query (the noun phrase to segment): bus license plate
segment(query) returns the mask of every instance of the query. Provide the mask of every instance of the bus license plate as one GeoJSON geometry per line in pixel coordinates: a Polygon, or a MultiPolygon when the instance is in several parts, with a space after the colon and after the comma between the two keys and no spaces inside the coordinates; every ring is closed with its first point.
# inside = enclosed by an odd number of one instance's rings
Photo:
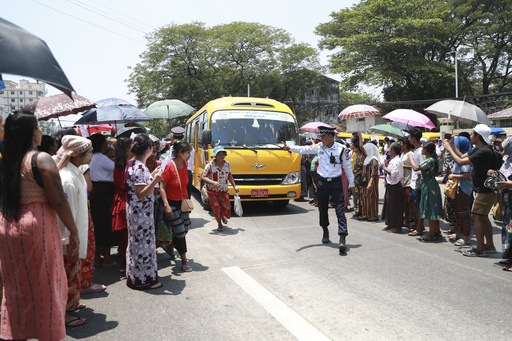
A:
{"type": "Polygon", "coordinates": [[[268,197],[268,189],[251,189],[251,197],[268,197]]]}

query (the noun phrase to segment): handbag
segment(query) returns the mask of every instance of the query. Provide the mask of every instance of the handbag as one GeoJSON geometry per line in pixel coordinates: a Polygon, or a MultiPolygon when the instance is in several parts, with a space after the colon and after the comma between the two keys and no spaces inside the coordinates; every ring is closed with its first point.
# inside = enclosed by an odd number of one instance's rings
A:
{"type": "Polygon", "coordinates": [[[445,186],[444,189],[444,193],[447,197],[451,199],[455,199],[457,191],[459,180],[460,179],[456,179],[454,180],[449,180],[445,186]]]}
{"type": "Polygon", "coordinates": [[[192,200],[188,198],[185,198],[183,195],[180,177],[179,172],[175,163],[174,160],[172,162],[175,168],[179,183],[180,187],[180,192],[182,196],[181,211],[184,212],[189,212],[193,210],[194,208],[194,206],[192,200]]]}
{"type": "Polygon", "coordinates": [[[365,185],[367,181],[366,176],[366,175],[361,174],[357,176],[356,176],[354,180],[354,182],[356,185],[361,186],[365,185]]]}

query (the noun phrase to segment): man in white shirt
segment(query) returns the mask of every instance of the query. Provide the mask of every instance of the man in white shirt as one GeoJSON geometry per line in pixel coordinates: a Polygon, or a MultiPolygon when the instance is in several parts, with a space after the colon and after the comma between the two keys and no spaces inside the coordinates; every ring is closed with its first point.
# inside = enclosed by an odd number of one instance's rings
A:
{"type": "Polygon", "coordinates": [[[285,149],[291,152],[302,154],[318,154],[318,167],[317,171],[319,178],[317,185],[317,193],[320,222],[323,232],[322,244],[330,243],[328,227],[329,225],[328,212],[329,197],[330,195],[335,206],[338,223],[338,234],[340,237],[338,248],[341,255],[346,252],[346,236],[348,235],[347,224],[344,209],[344,200],[345,202],[341,177],[343,168],[349,181],[349,189],[354,191],[354,177],[351,166],[350,157],[350,150],[334,140],[335,128],[324,126],[318,126],[320,138],[322,142],[311,146],[289,146],[285,145],[285,149]]]}

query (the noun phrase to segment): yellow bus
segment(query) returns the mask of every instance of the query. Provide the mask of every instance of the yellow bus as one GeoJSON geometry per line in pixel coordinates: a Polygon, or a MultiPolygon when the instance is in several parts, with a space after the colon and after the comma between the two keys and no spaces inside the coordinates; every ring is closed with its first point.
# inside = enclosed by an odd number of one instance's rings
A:
{"type": "MultiPolygon", "coordinates": [[[[228,154],[226,158],[230,163],[233,177],[237,186],[241,191],[240,196],[243,201],[255,201],[272,200],[276,207],[285,207],[291,199],[299,198],[301,190],[300,165],[300,155],[283,150],[283,140],[289,145],[295,145],[299,143],[298,126],[294,115],[288,106],[277,101],[269,99],[238,97],[224,97],[209,102],[188,119],[185,128],[185,139],[193,145],[195,152],[192,185],[200,191],[202,204],[205,209],[209,209],[209,202],[206,189],[200,178],[206,165],[211,159],[212,152],[214,147],[220,145],[225,148],[228,154]]],[[[229,185],[228,192],[231,198],[235,193],[233,188],[229,185]]]]}

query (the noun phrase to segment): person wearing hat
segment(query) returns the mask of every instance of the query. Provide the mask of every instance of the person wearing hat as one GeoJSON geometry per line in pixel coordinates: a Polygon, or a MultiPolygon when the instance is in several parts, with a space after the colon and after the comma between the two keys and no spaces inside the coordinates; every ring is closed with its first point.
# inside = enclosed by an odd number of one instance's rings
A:
{"type": "Polygon", "coordinates": [[[475,197],[471,212],[472,221],[475,229],[475,234],[477,241],[477,247],[461,253],[465,256],[472,257],[486,257],[489,252],[497,252],[493,242],[492,226],[488,216],[489,212],[496,199],[497,194],[490,188],[484,186],[484,183],[487,178],[489,170],[495,170],[501,168],[501,163],[502,155],[491,146],[489,137],[491,133],[491,129],[487,125],[479,124],[473,128],[470,138],[471,143],[477,147],[467,153],[462,154],[455,145],[453,136],[444,142],[445,150],[449,152],[455,163],[460,166],[472,164],[473,168],[473,181],[475,197]]]}
{"type": "Polygon", "coordinates": [[[317,184],[317,193],[320,225],[323,230],[322,244],[330,243],[328,225],[329,227],[328,209],[329,195],[334,203],[338,222],[338,235],[340,236],[338,247],[340,254],[346,252],[346,236],[348,235],[347,224],[344,209],[344,196],[341,176],[343,171],[345,172],[349,181],[349,188],[354,193],[354,177],[351,166],[350,157],[351,159],[350,150],[338,143],[334,141],[335,132],[335,128],[328,126],[318,126],[321,143],[310,146],[287,146],[285,142],[284,150],[301,154],[318,154],[318,165],[317,172],[319,176],[317,184]]]}
{"type": "Polygon", "coordinates": [[[201,177],[201,180],[206,183],[206,188],[210,202],[211,207],[218,225],[217,231],[223,231],[224,229],[223,224],[227,224],[228,219],[231,217],[231,206],[228,193],[228,180],[233,187],[236,193],[241,193],[234,181],[231,171],[230,163],[225,159],[228,154],[223,146],[215,146],[212,156],[213,160],[207,164],[201,177]]]}

